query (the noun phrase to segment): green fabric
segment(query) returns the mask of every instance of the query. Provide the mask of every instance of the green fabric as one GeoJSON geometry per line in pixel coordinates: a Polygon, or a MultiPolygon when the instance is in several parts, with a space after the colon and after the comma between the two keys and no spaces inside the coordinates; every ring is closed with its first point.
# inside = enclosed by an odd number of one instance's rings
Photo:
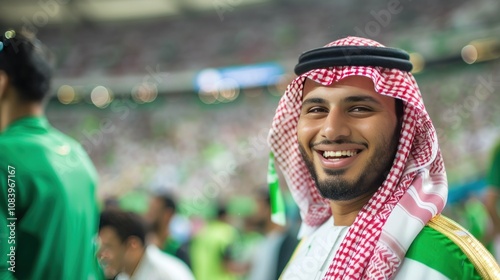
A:
{"type": "Polygon", "coordinates": [[[45,117],[26,117],[13,122],[0,136],[0,279],[84,279],[100,279],[100,274],[95,256],[98,219],[98,211],[96,199],[96,189],[97,174],[88,156],[77,142],[51,127],[45,117]],[[15,274],[8,271],[10,265],[7,261],[11,246],[15,246],[15,274]],[[9,189],[15,196],[15,209],[8,210],[9,189]],[[5,225],[13,221],[6,219],[15,217],[15,231],[11,231],[5,225]],[[11,232],[15,239],[7,240],[11,232]]]}
{"type": "Polygon", "coordinates": [[[493,186],[497,188],[498,189],[500,189],[500,144],[499,142],[495,148],[494,148],[491,160],[490,168],[486,178],[489,186],[493,186]]]}
{"type": "Polygon", "coordinates": [[[279,178],[276,172],[274,161],[274,154],[271,152],[269,156],[268,169],[267,181],[268,181],[270,195],[271,209],[271,220],[275,223],[279,225],[284,226],[286,223],[285,202],[279,186],[279,178]]]}
{"type": "Polygon", "coordinates": [[[456,244],[443,234],[426,225],[413,242],[408,251],[405,257],[419,262],[431,268],[440,272],[450,279],[481,279],[481,278],[471,262],[463,252],[456,244]]]}
{"type": "Polygon", "coordinates": [[[232,280],[237,279],[235,276],[227,272],[224,268],[224,259],[228,256],[228,252],[238,239],[238,233],[236,229],[229,224],[219,221],[211,221],[192,239],[190,251],[192,268],[194,275],[197,280],[232,280]]]}
{"type": "Polygon", "coordinates": [[[164,252],[170,255],[175,256],[181,245],[178,241],[175,240],[170,237],[168,237],[165,241],[162,248],[160,249],[164,252]]]}

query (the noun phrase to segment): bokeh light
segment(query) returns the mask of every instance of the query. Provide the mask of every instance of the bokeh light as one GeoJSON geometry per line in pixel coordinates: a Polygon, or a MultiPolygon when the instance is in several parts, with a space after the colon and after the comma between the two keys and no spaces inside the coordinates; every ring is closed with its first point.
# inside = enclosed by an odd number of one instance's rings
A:
{"type": "Polygon", "coordinates": [[[111,103],[112,99],[112,95],[111,91],[107,88],[103,86],[97,86],[92,90],[91,95],[91,100],[94,105],[99,108],[105,108],[111,103]]]}
{"type": "Polygon", "coordinates": [[[478,52],[477,48],[473,45],[466,45],[466,46],[462,48],[461,53],[462,59],[468,64],[472,64],[476,62],[478,58],[478,52]]]}
{"type": "Polygon", "coordinates": [[[74,103],[77,101],[75,89],[71,86],[67,85],[63,85],[58,89],[57,93],[57,97],[60,103],[61,102],[63,104],[69,104],[74,103]]]}
{"type": "Polygon", "coordinates": [[[138,103],[148,103],[152,102],[157,98],[158,94],[158,89],[156,85],[155,84],[147,83],[143,83],[133,88],[131,93],[132,95],[133,100],[138,103]]]}
{"type": "Polygon", "coordinates": [[[410,53],[410,61],[413,65],[412,73],[418,73],[422,71],[424,69],[425,65],[425,61],[423,57],[420,53],[410,53]]]}

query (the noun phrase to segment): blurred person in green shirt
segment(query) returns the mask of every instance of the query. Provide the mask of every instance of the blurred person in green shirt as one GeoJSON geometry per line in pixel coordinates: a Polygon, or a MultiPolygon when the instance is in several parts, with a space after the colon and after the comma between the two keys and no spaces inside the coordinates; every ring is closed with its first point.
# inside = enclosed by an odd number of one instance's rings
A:
{"type": "Polygon", "coordinates": [[[485,198],[485,205],[493,225],[493,237],[495,245],[495,256],[498,262],[500,259],[500,213],[499,209],[500,195],[500,142],[499,140],[493,149],[490,160],[489,168],[486,179],[487,184],[487,188],[485,198]]]}
{"type": "Polygon", "coordinates": [[[240,279],[246,271],[246,267],[242,266],[236,259],[234,255],[236,250],[235,247],[239,246],[239,233],[237,229],[228,222],[228,216],[224,205],[218,205],[217,218],[208,222],[192,239],[190,248],[191,266],[196,279],[199,280],[233,280],[240,279]]]}
{"type": "Polygon", "coordinates": [[[468,194],[463,206],[464,208],[463,218],[463,222],[469,232],[485,246],[492,255],[495,254],[493,246],[491,228],[492,228],[490,216],[488,214],[487,209],[485,205],[478,195],[478,194],[472,193],[468,194]]]}
{"type": "Polygon", "coordinates": [[[19,34],[12,30],[0,35],[0,216],[0,279],[99,279],[102,275],[98,267],[96,256],[96,244],[98,221],[98,212],[96,196],[97,173],[90,159],[79,143],[52,127],[44,116],[44,104],[49,95],[52,70],[49,53],[42,43],[28,33],[19,34]]]}

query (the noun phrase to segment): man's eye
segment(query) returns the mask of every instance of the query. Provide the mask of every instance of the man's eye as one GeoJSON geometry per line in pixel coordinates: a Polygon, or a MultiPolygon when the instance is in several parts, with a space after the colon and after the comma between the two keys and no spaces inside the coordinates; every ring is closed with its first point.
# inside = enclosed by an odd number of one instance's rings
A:
{"type": "Polygon", "coordinates": [[[350,112],[371,112],[372,110],[371,108],[362,106],[355,106],[357,107],[352,107],[350,110],[350,112]]]}
{"type": "Polygon", "coordinates": [[[309,113],[318,113],[327,112],[327,110],[321,107],[312,107],[306,111],[309,113]]]}

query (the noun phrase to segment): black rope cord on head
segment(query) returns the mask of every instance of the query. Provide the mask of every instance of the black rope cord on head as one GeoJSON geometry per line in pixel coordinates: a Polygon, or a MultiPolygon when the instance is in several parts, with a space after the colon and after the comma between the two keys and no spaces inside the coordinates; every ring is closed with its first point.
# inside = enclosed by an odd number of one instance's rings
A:
{"type": "Polygon", "coordinates": [[[381,67],[393,69],[398,69],[402,71],[408,72],[412,70],[413,66],[409,59],[410,58],[408,53],[400,49],[384,47],[362,46],[333,46],[331,47],[325,47],[311,50],[304,53],[299,57],[299,61],[294,70],[297,75],[303,74],[311,70],[336,66],[362,66],[381,67]]]}

